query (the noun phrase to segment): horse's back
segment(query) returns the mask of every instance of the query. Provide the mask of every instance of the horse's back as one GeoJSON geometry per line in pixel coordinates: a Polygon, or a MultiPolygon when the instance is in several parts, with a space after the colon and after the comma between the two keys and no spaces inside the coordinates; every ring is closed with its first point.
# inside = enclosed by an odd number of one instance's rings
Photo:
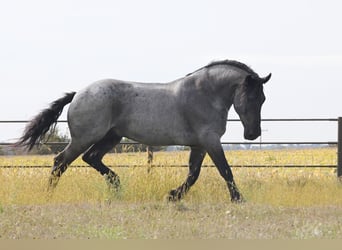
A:
{"type": "Polygon", "coordinates": [[[70,130],[72,135],[80,136],[85,133],[95,134],[97,136],[103,136],[111,129],[115,131],[118,135],[126,137],[151,145],[189,144],[185,142],[193,140],[191,132],[180,107],[180,103],[177,92],[178,87],[176,82],[163,84],[129,82],[110,79],[105,79],[94,83],[77,93],[69,108],[68,117],[70,130]]]}

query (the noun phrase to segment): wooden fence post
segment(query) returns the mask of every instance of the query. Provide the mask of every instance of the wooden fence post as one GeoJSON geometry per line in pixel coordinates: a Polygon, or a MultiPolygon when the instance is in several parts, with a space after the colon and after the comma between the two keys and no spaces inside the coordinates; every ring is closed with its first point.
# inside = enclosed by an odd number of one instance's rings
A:
{"type": "Polygon", "coordinates": [[[340,181],[342,181],[342,117],[338,117],[338,141],[337,158],[337,176],[340,181]]]}
{"type": "Polygon", "coordinates": [[[147,162],[148,164],[152,164],[153,160],[153,147],[149,146],[147,146],[147,154],[148,158],[147,162]]]}

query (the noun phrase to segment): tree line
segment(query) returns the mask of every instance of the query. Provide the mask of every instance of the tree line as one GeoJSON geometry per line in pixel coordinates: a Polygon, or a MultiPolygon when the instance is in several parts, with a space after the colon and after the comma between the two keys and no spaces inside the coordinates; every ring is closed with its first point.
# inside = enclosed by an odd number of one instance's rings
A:
{"type": "MultiPolygon", "coordinates": [[[[49,130],[45,137],[45,139],[43,143],[35,147],[28,153],[25,149],[19,148],[14,148],[10,146],[0,146],[0,155],[26,154],[39,155],[56,154],[62,151],[66,147],[65,143],[70,142],[70,138],[67,134],[63,133],[56,127],[49,130]],[[50,143],[57,143],[55,144],[48,144],[50,143]]],[[[119,144],[110,151],[113,152],[118,153],[131,152],[146,152],[148,146],[143,144],[129,144],[134,142],[124,137],[121,142],[123,144],[119,144]]],[[[153,147],[153,151],[159,151],[164,149],[164,147],[153,147]]]]}

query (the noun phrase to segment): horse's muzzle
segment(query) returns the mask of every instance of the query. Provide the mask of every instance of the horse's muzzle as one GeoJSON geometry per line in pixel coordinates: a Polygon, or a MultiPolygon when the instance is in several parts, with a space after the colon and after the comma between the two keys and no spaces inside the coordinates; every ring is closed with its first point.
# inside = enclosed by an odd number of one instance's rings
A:
{"type": "Polygon", "coordinates": [[[248,140],[254,140],[258,138],[261,134],[261,129],[259,129],[255,131],[247,131],[245,130],[244,134],[244,138],[248,140]]]}

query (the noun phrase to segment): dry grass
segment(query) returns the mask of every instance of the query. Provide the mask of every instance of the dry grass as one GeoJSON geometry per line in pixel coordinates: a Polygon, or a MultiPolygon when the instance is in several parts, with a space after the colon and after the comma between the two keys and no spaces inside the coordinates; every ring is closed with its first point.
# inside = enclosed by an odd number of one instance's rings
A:
{"type": "MultiPolygon", "coordinates": [[[[52,196],[45,193],[49,169],[25,169],[21,168],[9,169],[0,169],[0,238],[159,238],[301,238],[342,238],[342,186],[336,179],[336,175],[333,169],[291,168],[260,168],[256,169],[244,168],[233,169],[238,186],[247,200],[245,204],[235,205],[230,203],[226,185],[215,168],[203,168],[199,180],[182,202],[174,204],[166,204],[165,197],[169,190],[178,186],[186,178],[187,168],[171,168],[166,165],[187,163],[187,154],[183,152],[176,153],[155,153],[155,164],[166,164],[161,168],[153,168],[148,172],[146,167],[114,169],[121,176],[122,188],[120,193],[114,194],[109,191],[102,177],[92,168],[70,168],[63,176],[56,190],[52,196]]],[[[336,164],[336,148],[313,150],[255,151],[238,151],[226,153],[232,164],[240,165],[255,164],[320,164],[327,165],[336,164]]],[[[44,157],[0,157],[0,165],[18,164],[37,165],[51,164],[52,156],[44,157]]],[[[145,164],[146,154],[130,154],[108,155],[105,160],[109,164],[145,164]]],[[[205,164],[211,164],[210,159],[206,157],[205,164]]],[[[80,159],[74,164],[81,164],[80,159]]]]}
{"type": "MultiPolygon", "coordinates": [[[[248,150],[226,151],[226,157],[231,165],[281,165],[337,165],[337,149],[333,147],[331,148],[308,149],[268,150],[248,150]]],[[[48,165],[52,165],[53,157],[51,154],[46,156],[0,156],[0,165],[16,166],[25,165],[35,166],[48,165]]],[[[145,165],[147,161],[147,156],[145,152],[139,153],[107,154],[104,159],[104,162],[109,165],[145,165]]],[[[188,151],[181,151],[179,152],[154,152],[154,165],[171,165],[188,164],[188,151]]],[[[87,165],[79,158],[73,162],[73,165],[87,165]]],[[[211,160],[207,155],[203,163],[205,165],[213,164],[211,160]]]]}
{"type": "Polygon", "coordinates": [[[340,208],[335,206],[323,207],[314,207],[305,209],[299,208],[284,208],[252,204],[234,205],[223,203],[210,204],[206,203],[181,203],[177,204],[155,203],[135,203],[116,202],[111,204],[97,203],[68,204],[24,206],[9,206],[0,216],[1,238],[20,239],[30,239],[34,238],[45,239],[150,239],[216,239],[220,238],[233,239],[280,239],[341,238],[342,230],[342,212],[340,208]]]}

